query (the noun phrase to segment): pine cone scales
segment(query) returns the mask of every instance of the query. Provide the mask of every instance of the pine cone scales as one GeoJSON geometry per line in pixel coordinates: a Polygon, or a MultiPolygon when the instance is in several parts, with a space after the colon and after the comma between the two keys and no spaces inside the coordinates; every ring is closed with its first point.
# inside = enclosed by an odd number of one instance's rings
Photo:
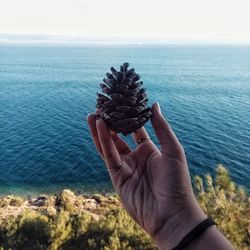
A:
{"type": "Polygon", "coordinates": [[[152,113],[150,107],[146,108],[147,101],[148,101],[145,89],[141,87],[144,82],[140,81],[140,77],[133,68],[128,69],[130,63],[125,63],[120,66],[120,71],[118,71],[113,67],[111,67],[111,73],[106,73],[106,78],[103,79],[103,83],[100,84],[103,94],[97,93],[98,96],[97,101],[97,107],[100,111],[99,116],[104,119],[108,126],[111,130],[117,133],[122,133],[123,135],[127,135],[137,130],[145,124],[150,118],[152,113]]]}

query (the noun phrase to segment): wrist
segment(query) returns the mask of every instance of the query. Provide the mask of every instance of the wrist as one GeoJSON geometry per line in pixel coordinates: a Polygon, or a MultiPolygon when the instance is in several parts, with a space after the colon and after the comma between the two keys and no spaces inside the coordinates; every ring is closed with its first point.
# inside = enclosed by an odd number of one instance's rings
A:
{"type": "Polygon", "coordinates": [[[177,213],[168,220],[163,226],[159,232],[155,235],[154,239],[157,245],[160,250],[166,250],[174,248],[185,236],[188,233],[198,224],[203,221],[206,217],[206,216],[202,210],[199,206],[196,200],[192,202],[191,203],[191,204],[184,209],[177,213]]]}

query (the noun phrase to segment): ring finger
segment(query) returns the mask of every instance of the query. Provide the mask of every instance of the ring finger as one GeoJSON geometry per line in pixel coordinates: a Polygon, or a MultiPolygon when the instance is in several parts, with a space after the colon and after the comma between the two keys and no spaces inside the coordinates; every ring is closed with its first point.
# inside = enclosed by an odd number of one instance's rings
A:
{"type": "Polygon", "coordinates": [[[134,142],[138,145],[139,145],[148,141],[150,141],[150,138],[145,128],[143,127],[142,127],[136,131],[132,133],[132,138],[133,136],[134,142]]]}

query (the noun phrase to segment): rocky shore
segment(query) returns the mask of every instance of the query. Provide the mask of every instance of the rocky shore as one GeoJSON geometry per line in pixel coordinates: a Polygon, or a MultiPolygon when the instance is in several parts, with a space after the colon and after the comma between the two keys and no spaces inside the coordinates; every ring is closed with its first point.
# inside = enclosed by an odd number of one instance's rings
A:
{"type": "Polygon", "coordinates": [[[0,197],[0,220],[10,217],[16,217],[21,214],[25,211],[34,211],[50,216],[55,216],[63,209],[70,210],[70,212],[87,213],[97,218],[104,213],[106,208],[115,207],[120,207],[120,203],[118,199],[115,195],[102,195],[98,194],[88,195],[77,195],[70,190],[66,189],[61,192],[61,193],[53,195],[40,195],[34,198],[30,197],[24,198],[16,196],[8,195],[10,196],[0,197]]]}
{"type": "Polygon", "coordinates": [[[12,196],[0,197],[0,250],[55,250],[59,249],[66,250],[89,250],[93,249],[100,250],[133,249],[144,250],[152,250],[157,249],[150,238],[130,217],[122,207],[118,199],[115,195],[103,195],[99,194],[87,195],[75,194],[70,190],[63,190],[61,193],[53,195],[42,195],[32,198],[33,197],[24,198],[12,196]]]}

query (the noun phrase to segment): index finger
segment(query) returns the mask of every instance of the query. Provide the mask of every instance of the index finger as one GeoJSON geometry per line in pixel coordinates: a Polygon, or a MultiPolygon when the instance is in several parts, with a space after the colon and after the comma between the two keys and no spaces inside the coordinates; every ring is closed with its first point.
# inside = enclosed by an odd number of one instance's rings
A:
{"type": "Polygon", "coordinates": [[[96,123],[97,131],[104,158],[105,161],[108,168],[112,175],[112,172],[116,172],[121,166],[121,159],[114,143],[106,124],[105,123],[102,119],[98,119],[96,123]]]}

